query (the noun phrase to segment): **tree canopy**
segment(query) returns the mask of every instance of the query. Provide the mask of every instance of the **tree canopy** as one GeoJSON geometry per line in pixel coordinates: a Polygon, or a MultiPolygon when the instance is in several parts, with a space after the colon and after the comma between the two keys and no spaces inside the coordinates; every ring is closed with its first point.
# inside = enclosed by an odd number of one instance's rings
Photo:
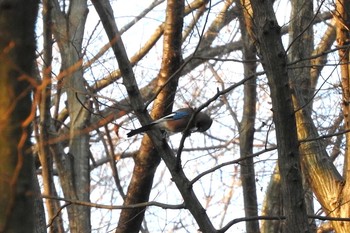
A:
{"type": "MultiPolygon", "coordinates": [[[[33,116],[25,129],[30,131],[32,146],[26,148],[23,158],[34,157],[29,163],[37,177],[28,174],[34,188],[30,196],[36,200],[30,220],[35,221],[36,232],[218,232],[262,232],[347,232],[350,228],[349,197],[349,116],[349,55],[350,1],[338,0],[334,2],[293,0],[289,1],[226,0],[222,1],[195,0],[191,1],[167,0],[138,1],[84,0],[43,0],[39,5],[38,17],[31,11],[31,17],[36,19],[36,60],[26,89],[19,90],[17,96],[31,93],[31,102],[26,102],[33,116]],[[127,138],[128,131],[150,123],[180,108],[193,108],[195,113],[203,112],[214,120],[209,130],[201,133],[192,133],[188,130],[177,134],[166,134],[156,129],[127,138]]],[[[4,27],[1,31],[10,31],[8,19],[4,18],[4,27]]],[[[3,104],[1,111],[6,112],[13,105],[3,104]]],[[[18,143],[16,137],[8,136],[11,142],[18,143]]],[[[7,164],[2,164],[0,170],[3,175],[7,164]]],[[[1,56],[1,62],[6,64],[8,58],[1,56]]],[[[7,47],[2,46],[2,54],[6,54],[7,47]]],[[[15,101],[16,108],[21,104],[15,101]]]]}

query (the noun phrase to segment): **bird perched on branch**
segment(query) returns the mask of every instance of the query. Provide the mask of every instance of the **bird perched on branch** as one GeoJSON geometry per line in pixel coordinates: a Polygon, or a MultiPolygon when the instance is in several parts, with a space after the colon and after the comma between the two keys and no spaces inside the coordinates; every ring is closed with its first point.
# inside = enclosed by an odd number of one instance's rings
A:
{"type": "MultiPolygon", "coordinates": [[[[195,110],[191,108],[182,108],[168,115],[154,121],[149,124],[136,129],[130,131],[127,135],[129,137],[141,133],[145,132],[152,129],[157,128],[173,133],[182,132],[185,130],[190,121],[193,114],[195,114],[195,110]]],[[[189,128],[190,132],[203,132],[207,130],[211,127],[212,120],[206,113],[198,112],[190,123],[189,128]]]]}

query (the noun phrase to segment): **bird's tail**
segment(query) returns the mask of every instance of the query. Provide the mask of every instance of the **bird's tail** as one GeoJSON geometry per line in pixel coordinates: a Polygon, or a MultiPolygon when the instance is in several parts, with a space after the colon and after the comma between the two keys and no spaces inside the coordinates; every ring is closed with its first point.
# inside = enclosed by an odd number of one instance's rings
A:
{"type": "Polygon", "coordinates": [[[151,129],[154,125],[155,124],[149,124],[144,126],[143,126],[139,128],[132,130],[128,133],[127,132],[127,137],[131,137],[137,134],[145,132],[151,129]]]}

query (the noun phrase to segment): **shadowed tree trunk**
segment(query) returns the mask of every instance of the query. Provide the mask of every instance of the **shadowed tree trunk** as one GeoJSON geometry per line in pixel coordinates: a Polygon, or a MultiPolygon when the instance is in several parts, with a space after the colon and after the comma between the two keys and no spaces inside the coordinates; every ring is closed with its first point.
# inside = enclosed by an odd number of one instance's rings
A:
{"type": "MultiPolygon", "coordinates": [[[[35,93],[38,101],[39,117],[39,123],[35,125],[35,130],[38,143],[38,155],[42,170],[41,174],[43,181],[43,195],[58,196],[55,187],[53,169],[53,160],[51,151],[48,142],[50,140],[52,129],[52,121],[50,111],[52,105],[51,100],[52,79],[51,75],[52,71],[51,69],[52,61],[52,46],[53,42],[52,33],[52,0],[44,0],[42,13],[43,17],[43,56],[44,64],[42,70],[42,80],[43,88],[35,93]]],[[[59,201],[47,199],[45,202],[48,215],[48,222],[54,221],[50,224],[49,231],[56,233],[64,233],[63,221],[61,216],[60,205],[59,201]]]]}
{"type": "MultiPolygon", "coordinates": [[[[68,114],[70,119],[69,126],[69,150],[68,154],[64,153],[62,149],[62,145],[55,145],[54,161],[55,161],[65,197],[73,200],[90,201],[90,172],[89,161],[90,157],[89,142],[90,137],[89,134],[81,134],[78,132],[82,130],[89,124],[90,118],[90,104],[87,97],[86,83],[83,77],[82,58],[82,44],[84,36],[85,23],[88,12],[87,4],[87,0],[80,0],[70,1],[68,5],[62,4],[57,0],[53,0],[52,6],[53,26],[53,33],[59,47],[62,61],[61,70],[58,81],[63,84],[63,89],[67,95],[67,106],[69,110],[68,114]]],[[[91,209],[87,206],[69,205],[67,209],[69,217],[69,225],[71,233],[80,232],[91,232],[90,213],[91,209]]],[[[56,98],[60,99],[60,92],[56,98]]]]}
{"type": "MultiPolygon", "coordinates": [[[[323,56],[319,56],[314,59],[310,61],[314,65],[311,69],[310,74],[310,83],[309,90],[305,92],[310,96],[305,98],[308,99],[311,101],[306,107],[311,108],[314,100],[310,100],[311,97],[314,93],[320,73],[324,66],[327,61],[327,55],[326,51],[330,49],[335,39],[335,28],[333,23],[329,25],[327,30],[322,39],[317,47],[312,53],[312,55],[324,54],[323,56]]],[[[270,183],[268,187],[266,196],[263,204],[262,215],[269,216],[278,216],[283,215],[281,207],[282,206],[281,193],[280,187],[281,188],[278,168],[276,168],[274,173],[271,178],[270,183]]],[[[276,232],[274,233],[281,232],[281,221],[276,221],[262,220],[261,232],[268,233],[276,232]]],[[[295,36],[299,35],[298,33],[294,33],[295,36]]],[[[304,28],[296,29],[302,30],[304,28]]],[[[304,154],[302,150],[301,149],[301,153],[304,154]]],[[[297,62],[298,67],[303,67],[298,65],[297,62]]],[[[290,40],[293,41],[293,38],[290,40]]],[[[298,123],[298,117],[297,120],[298,123]]]]}
{"type": "Polygon", "coordinates": [[[34,232],[34,195],[40,195],[34,192],[33,185],[33,161],[31,152],[30,133],[31,135],[30,125],[34,116],[34,111],[32,105],[31,95],[35,79],[33,76],[35,56],[35,35],[34,30],[38,7],[38,1],[34,0],[25,1],[21,0],[15,0],[11,1],[1,0],[0,5],[0,117],[0,217],[0,232],[34,232]]]}
{"type": "Polygon", "coordinates": [[[286,217],[285,223],[283,228],[284,232],[297,233],[308,231],[308,223],[301,176],[300,157],[298,149],[298,144],[296,124],[286,64],[287,60],[286,53],[283,47],[281,39],[281,29],[278,24],[273,10],[272,1],[266,1],[262,3],[256,0],[252,0],[251,3],[253,11],[254,26],[254,30],[257,48],[259,51],[261,62],[264,68],[269,84],[272,102],[273,118],[276,129],[276,135],[278,147],[278,165],[280,171],[284,214],[286,217]]]}
{"type": "MultiPolygon", "coordinates": [[[[253,153],[253,145],[255,128],[256,106],[257,96],[256,89],[256,77],[244,82],[244,94],[243,115],[239,126],[240,138],[240,156],[243,158],[253,153]]],[[[238,7],[240,11],[240,27],[242,36],[243,44],[242,50],[244,63],[243,62],[244,72],[244,77],[246,78],[256,74],[256,69],[257,65],[256,60],[256,50],[252,40],[247,30],[253,30],[252,25],[251,10],[250,1],[243,1],[237,1],[238,7]]],[[[255,173],[254,164],[254,159],[250,157],[241,161],[241,177],[244,201],[245,216],[250,217],[258,215],[255,173]]],[[[246,221],[246,233],[259,233],[259,221],[255,221],[246,221]]]]}

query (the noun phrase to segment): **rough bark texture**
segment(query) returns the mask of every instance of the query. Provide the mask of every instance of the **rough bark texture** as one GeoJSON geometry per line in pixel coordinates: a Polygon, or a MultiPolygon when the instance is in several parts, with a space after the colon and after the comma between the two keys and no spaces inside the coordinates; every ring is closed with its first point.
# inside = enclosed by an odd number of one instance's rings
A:
{"type": "MultiPolygon", "coordinates": [[[[307,139],[318,138],[318,133],[310,115],[310,112],[306,104],[310,95],[305,94],[308,90],[299,89],[302,87],[306,88],[305,84],[306,79],[303,83],[299,82],[305,79],[306,72],[302,75],[301,80],[295,79],[295,86],[293,94],[293,98],[294,106],[297,110],[295,114],[297,119],[298,137],[300,141],[307,140],[299,145],[302,157],[302,164],[304,173],[311,186],[314,193],[327,215],[334,217],[349,217],[349,204],[347,183],[339,173],[330,159],[325,149],[325,145],[321,140],[313,141],[307,139]]],[[[332,222],[335,232],[347,232],[349,228],[349,222],[333,221],[332,222]]],[[[295,52],[295,56],[299,56],[305,48],[302,46],[295,52]]],[[[306,26],[308,24],[304,21],[304,28],[307,29],[306,26]]],[[[296,40],[296,45],[303,42],[296,40]]],[[[299,33],[298,37],[304,35],[299,33]]],[[[308,38],[304,38],[306,41],[308,38]]]]}
{"type": "MultiPolygon", "coordinates": [[[[311,64],[316,65],[311,68],[310,77],[311,80],[310,85],[310,96],[314,94],[315,89],[321,71],[327,61],[327,55],[326,51],[330,49],[335,39],[335,29],[333,22],[328,28],[322,39],[316,49],[312,53],[313,55],[320,54],[326,54],[315,59],[311,60],[311,64]]],[[[282,205],[280,185],[280,178],[276,179],[277,175],[279,178],[279,172],[276,167],[274,174],[271,178],[270,183],[268,187],[266,197],[264,201],[263,206],[262,215],[269,216],[278,216],[282,215],[282,211],[281,207],[282,205]]],[[[261,226],[261,232],[268,233],[274,233],[281,232],[281,221],[273,221],[263,220],[261,226]]],[[[299,120],[297,114],[296,118],[297,122],[298,130],[300,130],[299,126],[301,126],[304,124],[298,124],[299,120]]],[[[310,173],[304,169],[303,172],[307,174],[310,173]]],[[[313,100],[308,105],[312,106],[313,100]]],[[[305,154],[309,153],[311,151],[305,151],[305,154]]],[[[302,155],[304,154],[302,150],[300,150],[302,155]]],[[[329,158],[323,157],[327,160],[329,158]]],[[[332,170],[334,168],[329,168],[332,170]]],[[[315,189],[318,190],[319,188],[315,189]]]]}
{"type": "MultiPolygon", "coordinates": [[[[90,116],[89,105],[87,98],[82,66],[82,44],[84,33],[85,23],[88,11],[86,0],[78,0],[69,2],[68,9],[61,9],[61,5],[57,0],[53,0],[53,7],[52,11],[54,26],[54,35],[59,47],[62,61],[60,78],[63,84],[64,90],[67,94],[68,113],[70,118],[69,147],[69,151],[68,155],[63,155],[61,148],[57,153],[55,159],[56,165],[62,169],[58,169],[60,179],[65,197],[85,201],[90,201],[90,192],[89,143],[89,134],[80,135],[76,133],[85,128],[89,121],[90,116]]],[[[85,206],[69,205],[68,210],[70,232],[91,232],[90,215],[90,208],[85,206]]],[[[57,145],[56,149],[63,146],[57,145]]]]}
{"type": "MultiPolygon", "coordinates": [[[[342,107],[344,118],[344,126],[345,130],[350,130],[350,68],[349,64],[350,62],[350,56],[349,47],[338,50],[339,56],[341,75],[342,97],[342,107]]],[[[336,37],[337,43],[339,47],[346,46],[350,44],[350,0],[337,0],[336,3],[336,37]]],[[[346,133],[346,142],[344,158],[343,176],[346,183],[345,184],[339,199],[341,204],[339,205],[340,211],[340,216],[345,217],[349,217],[350,215],[350,171],[350,133],[346,133]]],[[[350,222],[342,222],[341,224],[344,231],[350,229],[350,222]]]]}
{"type": "MultiPolygon", "coordinates": [[[[313,89],[311,86],[311,74],[310,70],[311,64],[311,60],[306,58],[311,57],[314,47],[313,40],[314,42],[313,29],[310,25],[314,17],[313,10],[313,1],[291,0],[291,7],[292,5],[289,39],[288,62],[295,64],[295,67],[291,66],[288,71],[292,87],[295,93],[298,97],[298,99],[302,100],[304,104],[305,113],[311,115],[313,89]]],[[[303,173],[303,185],[305,194],[304,196],[306,205],[307,213],[311,215],[314,214],[313,198],[313,194],[309,185],[309,181],[303,173]]],[[[309,230],[314,232],[316,231],[315,226],[315,221],[310,219],[309,230]]]]}
{"type": "Polygon", "coordinates": [[[0,202],[0,232],[34,232],[34,207],[33,176],[33,162],[30,147],[30,124],[33,119],[34,113],[32,110],[31,91],[33,88],[30,83],[34,83],[33,73],[35,56],[35,35],[34,30],[38,7],[38,1],[34,0],[27,1],[19,0],[10,1],[0,0],[0,7],[0,108],[0,202]]]}
{"type": "MultiPolygon", "coordinates": [[[[322,141],[318,140],[316,141],[312,141],[302,142],[300,145],[303,171],[306,177],[310,182],[310,184],[315,195],[325,211],[330,216],[335,217],[339,217],[339,193],[342,187],[343,179],[340,175],[330,159],[325,149],[325,145],[322,141]]],[[[309,114],[304,109],[296,112],[298,135],[299,140],[305,140],[319,137],[318,136],[317,130],[309,114]]],[[[338,230],[342,228],[338,221],[334,221],[334,224],[339,226],[338,230]]],[[[301,105],[295,105],[297,109],[301,105]]],[[[294,103],[298,102],[296,99],[294,103]]],[[[342,231],[336,231],[339,232],[344,232],[342,231]]]]}
{"type": "Polygon", "coordinates": [[[281,29],[276,20],[272,5],[272,1],[266,1],[262,2],[254,0],[250,3],[252,4],[256,43],[258,48],[262,64],[266,73],[270,87],[273,110],[273,117],[276,129],[276,135],[278,146],[278,163],[281,176],[281,181],[284,212],[286,218],[284,226],[284,232],[293,232],[297,233],[309,231],[301,177],[300,158],[298,147],[297,133],[288,75],[286,66],[287,60],[286,53],[283,47],[281,39],[281,29]]]}
{"type": "MultiPolygon", "coordinates": [[[[257,97],[256,88],[256,78],[253,78],[244,83],[244,93],[243,116],[239,126],[240,136],[240,156],[243,158],[253,153],[253,145],[255,128],[256,106],[257,97]]],[[[247,31],[249,30],[253,30],[252,23],[250,1],[243,1],[238,2],[240,13],[240,25],[243,42],[243,60],[246,61],[243,65],[244,69],[244,77],[246,78],[255,75],[257,66],[256,59],[256,50],[253,41],[247,31]]],[[[257,200],[255,178],[254,159],[250,157],[241,161],[241,177],[243,193],[245,216],[250,217],[258,215],[257,200]]],[[[260,232],[259,227],[259,220],[254,221],[246,221],[246,233],[256,233],[260,232]]]]}
{"type": "MultiPolygon", "coordinates": [[[[283,210],[282,205],[283,207],[281,188],[281,180],[278,167],[277,164],[271,177],[269,184],[266,190],[266,193],[262,208],[261,214],[264,216],[283,216],[283,210]]],[[[261,233],[278,233],[282,232],[282,220],[262,220],[260,229],[261,233]]]]}

